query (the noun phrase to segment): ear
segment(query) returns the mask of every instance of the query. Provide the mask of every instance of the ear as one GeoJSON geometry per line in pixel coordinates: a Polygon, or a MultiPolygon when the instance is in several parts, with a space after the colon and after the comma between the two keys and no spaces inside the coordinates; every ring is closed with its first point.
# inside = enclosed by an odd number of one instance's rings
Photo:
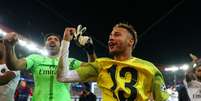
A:
{"type": "Polygon", "coordinates": [[[131,46],[133,46],[134,42],[134,40],[133,39],[129,39],[128,41],[128,45],[131,46]]]}

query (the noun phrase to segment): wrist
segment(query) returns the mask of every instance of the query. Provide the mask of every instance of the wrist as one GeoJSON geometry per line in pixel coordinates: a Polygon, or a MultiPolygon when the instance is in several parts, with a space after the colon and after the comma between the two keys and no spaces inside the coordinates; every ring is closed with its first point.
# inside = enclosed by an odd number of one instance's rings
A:
{"type": "Polygon", "coordinates": [[[63,38],[63,40],[70,42],[70,39],[66,38],[63,38]]]}
{"type": "Polygon", "coordinates": [[[63,48],[68,49],[70,45],[70,41],[66,40],[62,40],[61,44],[61,48],[63,48]]]}
{"type": "Polygon", "coordinates": [[[95,53],[94,45],[92,44],[87,44],[84,48],[84,49],[88,54],[92,54],[95,53]]]}

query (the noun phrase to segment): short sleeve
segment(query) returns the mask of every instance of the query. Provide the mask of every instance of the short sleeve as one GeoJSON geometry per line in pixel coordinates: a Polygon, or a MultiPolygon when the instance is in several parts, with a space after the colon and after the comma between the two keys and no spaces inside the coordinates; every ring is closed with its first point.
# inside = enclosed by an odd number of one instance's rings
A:
{"type": "Polygon", "coordinates": [[[97,64],[95,63],[97,62],[93,62],[91,63],[83,63],[80,68],[76,69],[77,73],[78,73],[81,80],[82,81],[84,82],[96,79],[97,78],[99,73],[98,68],[99,68],[97,64]]]}
{"type": "Polygon", "coordinates": [[[33,65],[34,67],[35,60],[36,60],[38,56],[35,54],[31,55],[30,55],[25,58],[26,60],[26,69],[32,69],[33,65]]]}
{"type": "Polygon", "coordinates": [[[82,62],[78,60],[73,58],[69,58],[68,63],[69,61],[70,70],[73,70],[79,68],[82,62]]]}
{"type": "Polygon", "coordinates": [[[166,88],[164,81],[164,80],[161,73],[157,73],[154,78],[153,81],[152,88],[153,86],[153,96],[155,100],[156,101],[167,101],[168,97],[169,99],[169,94],[167,93],[166,88]]]}

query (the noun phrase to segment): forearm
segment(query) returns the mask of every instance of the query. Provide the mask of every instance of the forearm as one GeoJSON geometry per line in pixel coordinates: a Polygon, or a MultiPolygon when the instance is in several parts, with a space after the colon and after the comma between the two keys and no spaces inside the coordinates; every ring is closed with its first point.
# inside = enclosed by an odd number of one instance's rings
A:
{"type": "Polygon", "coordinates": [[[15,52],[15,51],[14,47],[10,47],[6,46],[6,64],[10,70],[13,70],[22,69],[26,66],[25,59],[17,59],[15,52]]]}
{"type": "Polygon", "coordinates": [[[94,62],[96,59],[96,55],[93,43],[91,37],[89,41],[88,39],[88,43],[85,44],[85,46],[83,46],[85,51],[86,51],[88,59],[88,62],[94,62]]]}
{"type": "Polygon", "coordinates": [[[69,48],[70,42],[66,41],[63,40],[61,46],[60,55],[59,62],[57,70],[57,80],[61,82],[74,82],[80,80],[79,77],[79,76],[76,71],[72,70],[69,70],[68,58],[69,52],[69,48]]]}
{"type": "Polygon", "coordinates": [[[7,47],[6,45],[6,65],[10,68],[8,69],[15,70],[17,59],[14,49],[14,47],[7,47]]]}
{"type": "Polygon", "coordinates": [[[87,53],[88,61],[89,62],[94,62],[96,59],[96,55],[94,51],[92,54],[87,53]]]}

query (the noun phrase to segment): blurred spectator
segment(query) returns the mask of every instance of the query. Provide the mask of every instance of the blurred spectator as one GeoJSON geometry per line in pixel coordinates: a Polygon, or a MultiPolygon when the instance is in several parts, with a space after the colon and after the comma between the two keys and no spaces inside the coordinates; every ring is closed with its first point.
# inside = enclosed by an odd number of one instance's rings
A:
{"type": "Polygon", "coordinates": [[[91,88],[89,83],[84,83],[84,89],[81,93],[79,100],[80,101],[96,101],[96,95],[95,95],[91,92],[91,88]]]}
{"type": "Polygon", "coordinates": [[[27,82],[23,80],[20,82],[20,86],[19,87],[16,91],[15,97],[15,101],[27,101],[30,94],[32,94],[32,93],[29,87],[27,87],[27,82]]]}
{"type": "Polygon", "coordinates": [[[176,89],[176,85],[175,85],[171,86],[171,87],[167,89],[167,92],[170,94],[169,101],[178,101],[178,93],[176,89]]]}
{"type": "Polygon", "coordinates": [[[199,59],[195,56],[191,54],[190,55],[193,61],[191,66],[187,72],[186,73],[185,78],[183,82],[184,85],[182,86],[181,87],[179,91],[179,101],[201,101],[201,59],[199,59]]]}
{"type": "Polygon", "coordinates": [[[7,67],[5,63],[5,48],[2,40],[0,37],[0,101],[14,101],[14,96],[16,88],[20,79],[20,72],[18,71],[10,71],[7,67]]]}

